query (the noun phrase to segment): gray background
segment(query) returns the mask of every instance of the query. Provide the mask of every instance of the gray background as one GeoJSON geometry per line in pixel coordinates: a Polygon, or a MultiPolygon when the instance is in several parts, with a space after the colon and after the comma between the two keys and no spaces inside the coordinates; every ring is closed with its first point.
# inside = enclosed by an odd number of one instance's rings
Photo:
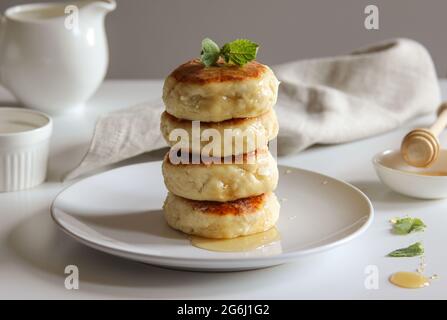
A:
{"type": "MultiPolygon", "coordinates": [[[[258,59],[266,64],[275,64],[296,59],[341,54],[372,42],[394,37],[409,37],[421,42],[430,50],[440,76],[447,76],[446,16],[447,12],[447,0],[267,0],[118,0],[117,10],[108,16],[106,22],[111,57],[108,78],[158,78],[165,75],[178,64],[199,54],[201,38],[208,36],[220,44],[241,37],[249,38],[261,44],[258,59]],[[364,7],[369,4],[379,5],[380,15],[380,31],[369,31],[364,28],[364,7]]],[[[16,4],[40,1],[0,0],[0,8],[2,12],[8,7],[16,4]]]]}

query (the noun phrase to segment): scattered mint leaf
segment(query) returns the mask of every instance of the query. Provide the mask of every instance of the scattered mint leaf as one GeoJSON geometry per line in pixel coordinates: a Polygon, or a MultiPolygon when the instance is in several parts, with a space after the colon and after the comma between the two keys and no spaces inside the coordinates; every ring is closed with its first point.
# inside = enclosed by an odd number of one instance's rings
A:
{"type": "Polygon", "coordinates": [[[414,232],[423,231],[426,226],[422,220],[418,218],[406,217],[404,218],[399,218],[395,219],[392,221],[393,227],[393,231],[394,233],[402,235],[407,234],[414,232]]]}
{"type": "Polygon", "coordinates": [[[238,39],[224,45],[221,50],[221,54],[224,59],[226,63],[232,63],[241,66],[255,59],[258,51],[259,45],[249,40],[245,39],[238,39]]]}
{"type": "Polygon", "coordinates": [[[218,45],[212,40],[208,38],[206,38],[202,40],[201,60],[204,65],[208,67],[214,65],[218,61],[220,54],[220,49],[218,45]]]}
{"type": "Polygon", "coordinates": [[[410,257],[419,256],[423,254],[424,250],[423,246],[421,242],[416,242],[408,247],[395,250],[388,254],[389,257],[410,257]]]}

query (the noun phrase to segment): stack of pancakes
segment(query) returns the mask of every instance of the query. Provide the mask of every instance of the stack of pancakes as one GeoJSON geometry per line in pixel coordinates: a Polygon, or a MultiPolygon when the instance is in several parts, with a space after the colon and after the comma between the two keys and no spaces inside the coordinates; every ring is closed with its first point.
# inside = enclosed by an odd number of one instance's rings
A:
{"type": "Polygon", "coordinates": [[[278,124],[274,108],[277,97],[278,81],[270,68],[255,61],[251,61],[243,66],[229,65],[220,61],[216,66],[206,67],[198,60],[192,60],[180,66],[166,78],[163,90],[163,98],[166,108],[161,118],[161,130],[165,139],[171,147],[163,162],[163,174],[165,183],[169,191],[164,207],[165,218],[170,226],[185,233],[210,238],[232,238],[266,231],[275,225],[279,214],[279,203],[274,193],[278,180],[278,171],[276,163],[268,149],[268,142],[276,137],[278,132],[278,124]],[[181,129],[193,137],[193,121],[200,121],[200,133],[212,128],[222,137],[218,147],[207,151],[208,158],[201,157],[199,162],[179,163],[172,161],[172,155],[187,151],[189,161],[195,155],[201,155],[209,141],[190,142],[178,148],[178,140],[170,139],[170,134],[176,129],[181,129]],[[258,143],[245,139],[240,143],[236,143],[234,139],[224,139],[227,128],[256,136],[258,143]]]}

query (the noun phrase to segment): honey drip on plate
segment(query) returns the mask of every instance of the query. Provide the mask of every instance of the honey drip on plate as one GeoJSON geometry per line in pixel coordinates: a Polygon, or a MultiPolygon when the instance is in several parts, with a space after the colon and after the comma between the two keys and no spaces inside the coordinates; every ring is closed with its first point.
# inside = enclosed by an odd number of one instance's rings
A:
{"type": "Polygon", "coordinates": [[[271,244],[276,242],[280,240],[280,234],[276,228],[272,228],[267,231],[247,236],[244,236],[231,239],[214,239],[206,238],[195,236],[191,236],[190,239],[192,245],[199,248],[211,251],[224,252],[244,252],[254,250],[271,244]]]}

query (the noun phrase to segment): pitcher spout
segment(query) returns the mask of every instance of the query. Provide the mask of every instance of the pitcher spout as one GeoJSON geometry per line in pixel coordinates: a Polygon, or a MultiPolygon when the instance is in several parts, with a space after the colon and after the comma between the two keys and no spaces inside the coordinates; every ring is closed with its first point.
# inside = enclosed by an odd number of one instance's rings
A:
{"type": "Polygon", "coordinates": [[[106,13],[110,12],[116,9],[116,1],[114,0],[94,0],[92,1],[84,1],[83,3],[85,4],[82,9],[88,10],[90,9],[95,10],[99,10],[98,9],[106,13]]]}
{"type": "Polygon", "coordinates": [[[98,6],[102,8],[108,12],[114,11],[116,8],[116,1],[114,0],[101,0],[96,2],[97,6],[98,6]]]}

